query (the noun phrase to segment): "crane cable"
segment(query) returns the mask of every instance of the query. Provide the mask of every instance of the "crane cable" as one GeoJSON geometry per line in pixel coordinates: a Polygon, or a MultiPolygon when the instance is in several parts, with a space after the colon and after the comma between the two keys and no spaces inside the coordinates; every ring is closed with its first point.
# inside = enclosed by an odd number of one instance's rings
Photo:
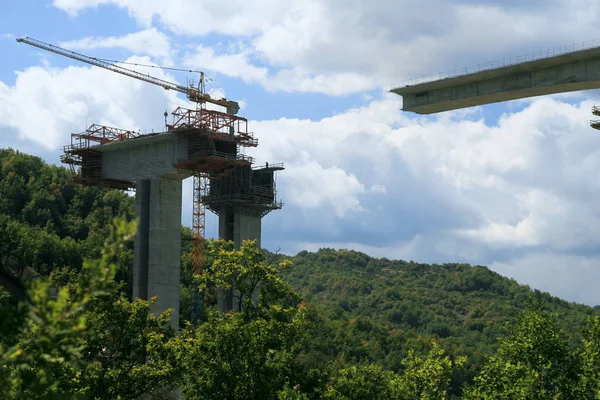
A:
{"type": "MultiPolygon", "coordinates": [[[[98,58],[92,57],[100,61],[113,63],[117,63],[131,65],[143,67],[156,68],[166,70],[195,73],[203,73],[203,71],[187,69],[168,67],[157,65],[152,65],[139,63],[135,63],[116,60],[106,59],[102,58],[98,58]]],[[[203,74],[208,83],[212,83],[213,90],[222,90],[210,76],[203,74]]]]}
{"type": "Polygon", "coordinates": [[[167,70],[171,70],[178,71],[196,73],[202,73],[202,71],[170,67],[161,66],[157,65],[153,65],[137,63],[128,62],[116,60],[107,59],[91,57],[100,61],[123,64],[139,66],[143,67],[156,68],[167,70]]]}

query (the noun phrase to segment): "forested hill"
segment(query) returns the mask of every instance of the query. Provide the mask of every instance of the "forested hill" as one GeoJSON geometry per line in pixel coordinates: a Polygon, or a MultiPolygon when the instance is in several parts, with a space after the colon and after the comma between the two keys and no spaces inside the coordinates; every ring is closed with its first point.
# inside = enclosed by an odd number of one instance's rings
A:
{"type": "Polygon", "coordinates": [[[401,369],[401,362],[408,349],[418,347],[424,337],[436,337],[451,355],[469,355],[469,362],[481,366],[484,358],[497,350],[497,338],[506,334],[507,324],[516,324],[523,310],[533,303],[542,304],[544,308],[557,314],[560,326],[575,344],[581,327],[591,315],[599,314],[593,307],[568,302],[518,283],[481,266],[458,264],[432,265],[372,258],[360,252],[344,250],[322,249],[315,253],[304,251],[292,258],[293,266],[286,277],[312,307],[317,309],[322,318],[332,320],[313,332],[315,353],[338,353],[352,361],[368,359],[379,363],[392,370],[401,369]]]}
{"type": "MultiPolygon", "coordinates": [[[[410,349],[427,350],[429,338],[437,338],[442,347],[453,357],[467,355],[469,361],[465,367],[453,373],[452,392],[458,395],[461,386],[475,375],[484,363],[485,358],[495,353],[498,346],[497,338],[504,335],[507,324],[514,325],[523,311],[532,301],[557,314],[560,327],[567,335],[572,347],[580,346],[579,330],[596,310],[592,307],[571,303],[535,290],[499,275],[484,267],[461,264],[432,265],[372,258],[359,252],[343,250],[322,249],[315,253],[303,252],[291,257],[293,265],[285,277],[307,302],[309,309],[308,339],[302,353],[301,363],[309,368],[319,368],[332,362],[342,365],[349,363],[374,362],[394,371],[400,371],[404,368],[402,362],[410,349]]],[[[0,285],[8,287],[7,281],[34,278],[36,274],[51,275],[55,281],[81,270],[83,257],[98,257],[112,220],[116,217],[131,219],[134,215],[134,198],[118,191],[74,185],[68,182],[69,172],[66,168],[48,165],[38,158],[11,150],[0,150],[0,285]]],[[[181,321],[189,319],[191,300],[189,241],[182,241],[182,264],[181,321]]],[[[133,250],[130,242],[117,256],[121,280],[131,285],[133,250]]],[[[285,256],[270,254],[274,259],[285,256]]]]}
{"type": "MultiPolygon", "coordinates": [[[[5,278],[27,279],[37,273],[47,275],[65,266],[77,271],[81,269],[83,257],[98,257],[108,232],[110,222],[116,217],[132,218],[134,214],[134,199],[118,191],[92,187],[82,187],[68,182],[69,172],[66,168],[49,165],[39,158],[8,149],[0,149],[0,274],[5,278]]],[[[123,249],[119,257],[124,265],[132,260],[132,249],[123,249]]]]}

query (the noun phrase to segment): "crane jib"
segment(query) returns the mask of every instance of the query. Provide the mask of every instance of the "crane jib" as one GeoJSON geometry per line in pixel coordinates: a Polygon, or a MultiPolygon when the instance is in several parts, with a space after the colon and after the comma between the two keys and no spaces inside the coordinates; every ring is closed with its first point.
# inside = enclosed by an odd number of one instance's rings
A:
{"type": "MultiPolygon", "coordinates": [[[[213,99],[200,88],[188,87],[179,84],[173,83],[132,70],[123,67],[103,60],[88,56],[50,44],[28,37],[23,38],[17,38],[16,41],[20,43],[25,43],[39,48],[48,51],[89,64],[96,66],[162,87],[166,90],[173,90],[185,94],[188,99],[193,102],[200,103],[209,102],[226,108],[228,113],[237,114],[239,107],[238,103],[224,98],[218,99],[213,99]]],[[[203,73],[201,73],[201,79],[203,79],[203,73]]]]}
{"type": "Polygon", "coordinates": [[[160,86],[167,90],[174,90],[183,93],[187,95],[189,91],[187,87],[147,75],[107,62],[72,51],[61,48],[32,38],[27,37],[15,39],[20,43],[24,43],[61,55],[74,59],[134,78],[160,86]]]}

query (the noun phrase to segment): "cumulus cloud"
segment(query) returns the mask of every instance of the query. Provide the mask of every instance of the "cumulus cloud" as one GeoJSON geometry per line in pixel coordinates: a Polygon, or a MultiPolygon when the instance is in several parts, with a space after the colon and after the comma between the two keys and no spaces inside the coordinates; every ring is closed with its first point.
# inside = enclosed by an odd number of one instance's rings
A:
{"type": "Polygon", "coordinates": [[[270,90],[329,93],[336,96],[380,87],[389,88],[411,78],[445,72],[505,58],[545,51],[549,48],[600,36],[592,16],[600,10],[600,5],[583,0],[567,2],[487,2],[483,4],[465,0],[450,3],[442,0],[381,2],[326,0],[255,2],[236,0],[226,2],[179,0],[168,2],[160,0],[54,0],[54,6],[73,15],[84,9],[107,4],[125,9],[141,24],[149,28],[155,19],[176,34],[202,37],[212,33],[229,36],[234,43],[244,42],[245,51],[222,54],[199,48],[196,58],[221,65],[225,74],[255,81],[270,90]]]}
{"type": "Polygon", "coordinates": [[[359,211],[363,210],[359,200],[356,195],[364,192],[365,188],[353,174],[349,174],[336,166],[325,168],[313,160],[311,161],[297,162],[287,167],[288,176],[286,180],[288,201],[299,208],[312,209],[326,205],[332,208],[337,216],[342,218],[350,211],[359,211]]]}
{"type": "Polygon", "coordinates": [[[382,185],[376,184],[372,186],[371,185],[370,191],[373,193],[378,193],[383,194],[387,193],[387,189],[382,185]]]}
{"type": "MultiPolygon", "coordinates": [[[[481,118],[464,120],[449,113],[429,119],[397,112],[398,98],[387,97],[369,105],[317,121],[291,119],[251,122],[262,142],[256,152],[261,157],[281,159],[291,163],[309,153],[313,163],[342,169],[346,176],[354,175],[363,188],[353,194],[364,211],[351,213],[335,223],[338,229],[329,230],[329,240],[311,239],[316,233],[309,228],[319,221],[319,229],[326,225],[320,212],[306,221],[296,219],[297,234],[285,249],[292,252],[302,248],[337,247],[352,248],[380,256],[397,257],[433,262],[455,261],[499,265],[513,262],[509,259],[516,254],[523,259],[514,268],[538,268],[534,258],[525,258],[528,251],[575,255],[582,252],[595,254],[600,244],[600,208],[597,204],[600,180],[593,171],[600,168],[600,136],[588,124],[592,102],[585,100],[572,105],[550,98],[536,99],[519,112],[503,114],[497,124],[489,125],[481,118]]],[[[301,197],[296,191],[311,190],[301,178],[303,172],[300,168],[283,172],[280,181],[282,196],[294,198],[290,206],[308,208],[311,202],[297,201],[301,197]]],[[[272,217],[285,226],[285,217],[272,217]]],[[[314,192],[325,190],[325,186],[314,186],[314,192]]],[[[584,302],[583,296],[569,298],[584,302]]],[[[555,268],[567,268],[564,262],[555,268]]],[[[547,288],[541,284],[533,287],[547,288]]]]}
{"type": "Polygon", "coordinates": [[[600,256],[588,256],[568,255],[543,252],[529,254],[508,262],[493,263],[490,267],[503,275],[508,276],[523,284],[527,284],[534,288],[551,293],[562,298],[590,305],[600,305],[600,300],[597,289],[597,283],[600,278],[600,256]]]}
{"type": "MultiPolygon", "coordinates": [[[[0,82],[0,127],[13,129],[19,138],[35,142],[49,150],[56,150],[69,143],[71,133],[85,130],[87,124],[96,123],[147,132],[152,129],[162,129],[164,125],[163,114],[165,104],[176,104],[180,102],[173,93],[166,92],[161,88],[94,67],[70,67],[63,69],[46,66],[37,66],[18,72],[15,84],[10,86],[0,82]]],[[[132,57],[127,61],[150,63],[148,58],[132,57]]],[[[159,71],[159,77],[169,78],[159,71]]],[[[12,145],[9,141],[4,145],[12,145]]]]}
{"type": "Polygon", "coordinates": [[[60,46],[66,48],[73,50],[90,50],[95,49],[118,48],[125,49],[137,55],[148,55],[168,64],[172,64],[171,55],[170,40],[168,36],[154,28],[150,28],[145,30],[121,36],[103,37],[89,37],[60,43],[60,46]]]}

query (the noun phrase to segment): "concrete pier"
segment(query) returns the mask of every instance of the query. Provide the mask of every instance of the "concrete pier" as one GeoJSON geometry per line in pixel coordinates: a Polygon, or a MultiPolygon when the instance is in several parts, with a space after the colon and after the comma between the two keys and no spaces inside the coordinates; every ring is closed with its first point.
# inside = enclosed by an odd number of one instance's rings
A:
{"type": "Polygon", "coordinates": [[[600,88],[600,47],[588,49],[489,70],[408,86],[400,87],[390,91],[403,96],[403,110],[423,114],[430,114],[474,106],[544,95],[600,88]]]}
{"type": "MultiPolygon", "coordinates": [[[[238,139],[232,135],[212,132],[204,127],[196,128],[185,125],[178,129],[157,134],[140,136],[110,143],[91,146],[86,141],[75,143],[68,147],[66,160],[80,165],[79,181],[89,184],[97,184],[120,188],[136,187],[136,217],[138,221],[138,233],[135,239],[133,275],[133,297],[145,299],[157,298],[150,310],[157,315],[172,307],[171,322],[176,328],[179,324],[182,193],[182,180],[195,174],[206,174],[210,176],[209,192],[201,194],[201,201],[209,209],[219,215],[219,238],[233,241],[238,250],[245,239],[257,240],[260,247],[262,218],[270,211],[281,208],[282,203],[277,201],[274,174],[283,168],[283,164],[274,164],[260,168],[252,168],[252,158],[237,153],[237,146],[257,144],[251,136],[242,136],[238,139]]],[[[224,311],[236,309],[234,290],[218,292],[218,308],[224,311]]],[[[79,140],[88,138],[90,133],[74,135],[79,140]]]]}
{"type": "Polygon", "coordinates": [[[181,248],[182,180],[190,175],[174,169],[174,163],[187,156],[187,142],[178,135],[171,133],[164,133],[159,135],[147,136],[97,147],[102,153],[102,170],[104,178],[136,182],[136,217],[138,221],[138,233],[135,238],[133,280],[133,297],[147,300],[157,296],[156,300],[150,310],[157,315],[169,308],[175,309],[171,316],[171,323],[177,328],[179,324],[179,291],[181,248]]]}
{"type": "MultiPolygon", "coordinates": [[[[260,215],[253,214],[242,209],[230,207],[226,207],[219,213],[219,238],[233,241],[236,249],[240,248],[244,240],[256,240],[259,247],[261,243],[261,233],[262,219],[260,215]]],[[[234,295],[235,288],[226,290],[222,289],[217,289],[217,308],[222,312],[233,310],[238,310],[239,306],[237,299],[234,295]]]]}

